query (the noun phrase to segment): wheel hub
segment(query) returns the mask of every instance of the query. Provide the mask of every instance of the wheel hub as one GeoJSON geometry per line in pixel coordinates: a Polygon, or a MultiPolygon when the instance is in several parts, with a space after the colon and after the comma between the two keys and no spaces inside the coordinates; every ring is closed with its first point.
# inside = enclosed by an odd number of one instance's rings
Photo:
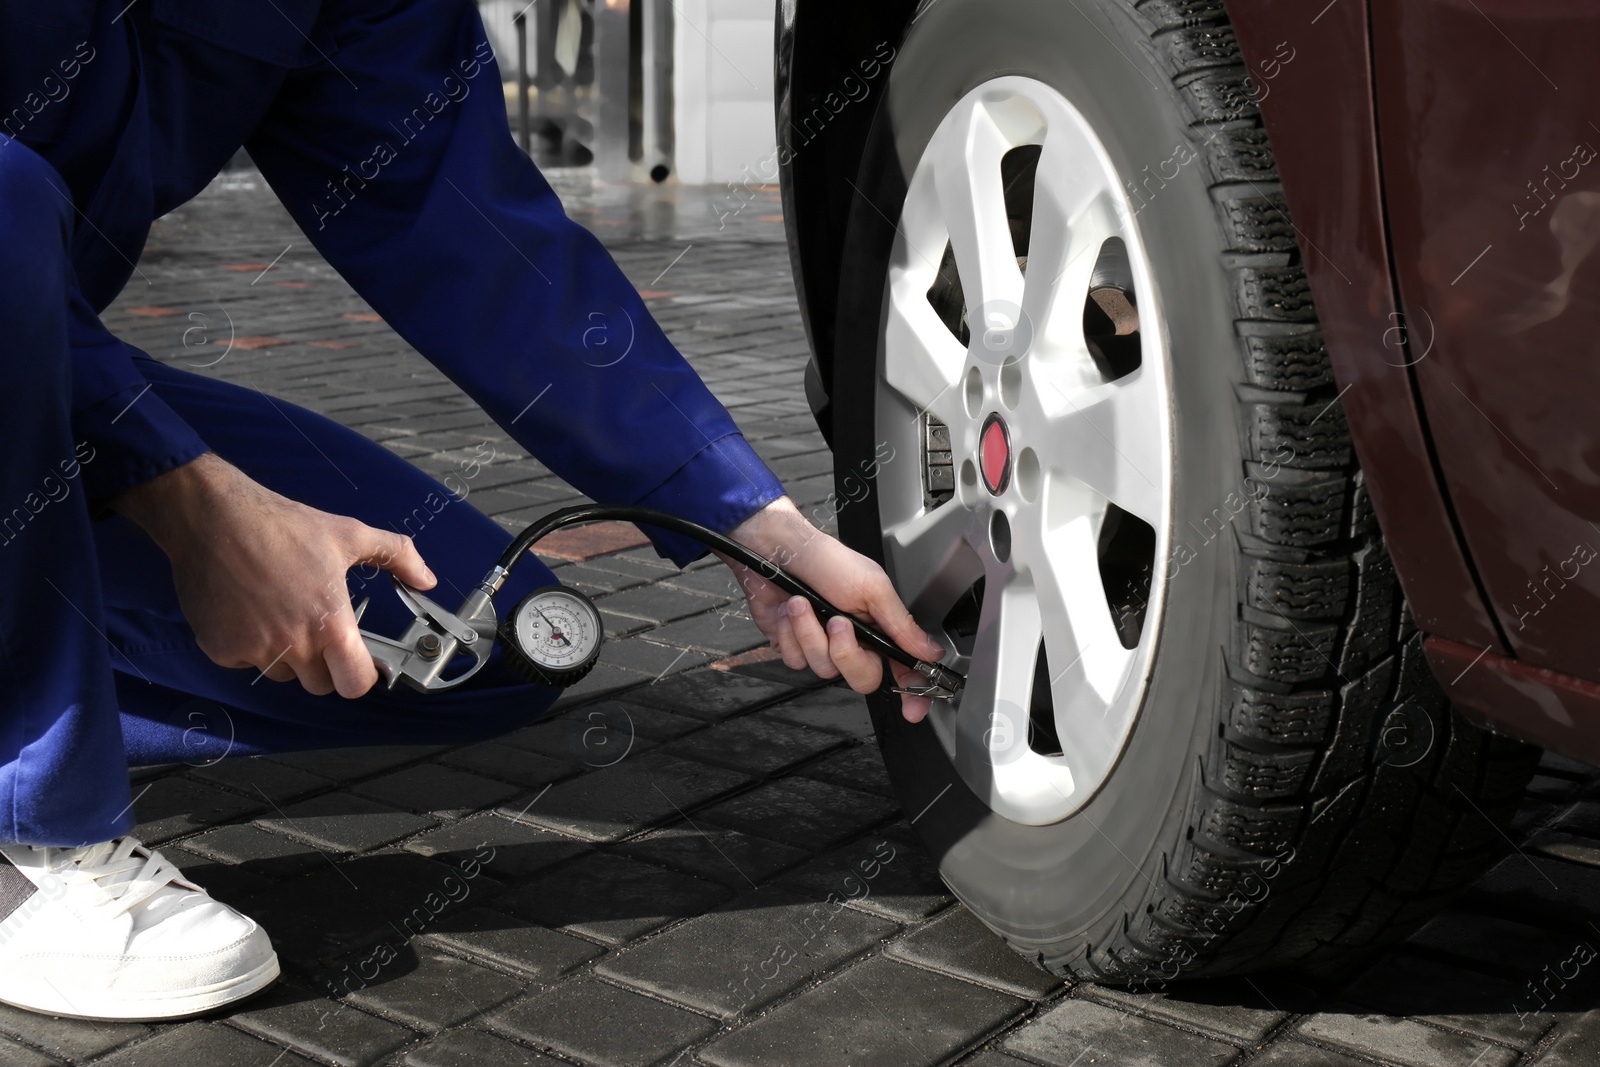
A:
{"type": "Polygon", "coordinates": [[[991,413],[983,423],[979,441],[979,467],[985,488],[995,497],[1003,494],[1011,479],[1012,455],[1009,431],[1003,418],[997,413],[991,413]]]}

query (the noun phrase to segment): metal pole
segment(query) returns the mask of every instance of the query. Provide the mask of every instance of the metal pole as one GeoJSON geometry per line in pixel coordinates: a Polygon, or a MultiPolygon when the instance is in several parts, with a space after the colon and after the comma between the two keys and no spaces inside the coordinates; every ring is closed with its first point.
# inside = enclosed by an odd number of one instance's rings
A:
{"type": "Polygon", "coordinates": [[[630,0],[600,0],[594,11],[595,31],[594,48],[596,107],[595,152],[597,169],[601,177],[609,181],[625,181],[631,176],[631,162],[629,158],[630,84],[630,0]]]}
{"type": "Polygon", "coordinates": [[[517,44],[518,62],[518,102],[517,100],[519,138],[524,152],[531,156],[531,125],[529,92],[530,82],[528,67],[527,26],[525,12],[518,12],[514,17],[517,44]]]}

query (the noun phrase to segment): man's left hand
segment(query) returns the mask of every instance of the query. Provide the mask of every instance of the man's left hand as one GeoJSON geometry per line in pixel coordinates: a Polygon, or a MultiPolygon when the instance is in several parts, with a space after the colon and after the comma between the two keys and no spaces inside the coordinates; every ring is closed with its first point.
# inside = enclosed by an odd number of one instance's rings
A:
{"type": "MultiPolygon", "coordinates": [[[[841,610],[875,626],[918,659],[938,661],[946,651],[920,628],[877,563],[850,549],[806,520],[789,498],[783,496],[730,532],[730,536],[765,556],[808,585],[841,610]]],[[[882,657],[860,646],[853,627],[843,618],[833,618],[825,628],[805,597],[793,596],[764,580],[759,574],[723,556],[745,592],[753,619],[793,670],[809,667],[819,677],[830,679],[842,676],[855,691],[865,694],[877,690],[882,683],[882,657]]],[[[920,722],[932,704],[928,698],[902,695],[902,714],[908,722],[920,722]]],[[[909,668],[890,662],[898,685],[906,687],[926,681],[909,668]]]]}

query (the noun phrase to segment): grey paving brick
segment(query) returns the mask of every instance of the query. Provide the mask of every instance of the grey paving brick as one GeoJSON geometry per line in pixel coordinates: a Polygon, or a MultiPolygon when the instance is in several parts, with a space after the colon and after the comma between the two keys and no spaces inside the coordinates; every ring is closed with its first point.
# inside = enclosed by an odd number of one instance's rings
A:
{"type": "MultiPolygon", "coordinates": [[[[1542,978],[1531,961],[1500,978],[1392,952],[1361,974],[1343,992],[1344,999],[1384,1015],[1413,1017],[1449,1029],[1458,1030],[1523,1048],[1538,1040],[1555,1021],[1553,1015],[1540,1010],[1543,1001],[1519,980],[1542,978]]],[[[1557,1009],[1573,999],[1559,994],[1564,983],[1556,976],[1552,988],[1557,1009]]],[[[1552,977],[1571,951],[1570,945],[1565,953],[1548,961],[1552,977]]],[[[1574,966],[1570,972],[1576,974],[1581,968],[1574,966]]]]}
{"type": "Polygon", "coordinates": [[[406,849],[457,867],[473,857],[484,862],[483,848],[490,849],[487,865],[500,880],[520,879],[585,852],[590,846],[561,836],[539,827],[524,824],[489,812],[426,833],[406,843],[406,849]]]}
{"type": "Polygon", "coordinates": [[[752,891],[639,945],[600,962],[597,972],[696,1008],[726,1016],[753,1011],[847,959],[864,952],[898,929],[894,924],[840,907],[820,904],[779,888],[752,891]]]}
{"type": "Polygon", "coordinates": [[[605,653],[608,661],[625,668],[638,671],[656,680],[706,664],[715,658],[715,654],[653,642],[649,639],[651,631],[647,630],[636,636],[608,642],[605,653]]]}
{"type": "Polygon", "coordinates": [[[790,1067],[831,1067],[847,1063],[857,1067],[899,1067],[906,1064],[935,1064],[974,1042],[1025,1007],[1023,1000],[877,957],[837,975],[741,1029],[712,1043],[700,1057],[716,1067],[790,1067]]]}
{"type": "Polygon", "coordinates": [[[1004,1039],[1004,1048],[1053,1067],[1065,1067],[1092,1062],[1114,1064],[1118,1067],[1170,1067],[1179,1063],[1187,1067],[1217,1067],[1236,1057],[1238,1050],[1232,1046],[1135,1017],[1087,1000],[1069,999],[1055,1006],[1004,1039]]]}
{"type": "Polygon", "coordinates": [[[1283,1023],[1289,1012],[1310,1010],[1318,999],[1315,991],[1280,976],[1247,979],[1217,979],[1179,984],[1155,993],[1140,990],[1090,984],[1078,987],[1075,995],[1107,1004],[1117,1009],[1186,1027],[1207,1031],[1226,1040],[1256,1045],[1273,1029],[1283,1023]],[[1261,988],[1271,989],[1269,1002],[1261,988]]]}
{"type": "Polygon", "coordinates": [[[1275,1042],[1265,1051],[1249,1060],[1251,1067],[1370,1067],[1371,1060],[1358,1060],[1344,1054],[1292,1040],[1280,1040],[1275,1042]]]}
{"type": "Polygon", "coordinates": [[[438,759],[441,763],[488,777],[514,783],[525,788],[538,788],[576,773],[576,769],[565,762],[496,742],[486,742],[447,752],[438,759]]]}
{"type": "Polygon", "coordinates": [[[964,1057],[958,1062],[963,1067],[1026,1067],[1027,1061],[1015,1057],[1009,1056],[986,1045],[971,1055],[964,1057]]]}
{"type": "Polygon", "coordinates": [[[293,877],[325,864],[327,860],[308,844],[267,830],[253,824],[219,826],[184,841],[183,848],[206,857],[229,864],[248,864],[253,873],[274,878],[293,877]]]}
{"type": "Polygon", "coordinates": [[[503,739],[505,744],[570,764],[598,768],[612,765],[628,755],[654,747],[654,743],[639,734],[629,715],[615,701],[605,701],[568,712],[506,735],[503,739]]]}
{"type": "MultiPolygon", "coordinates": [[[[785,685],[794,689],[796,693],[808,691],[826,686],[829,682],[816,676],[806,669],[794,670],[787,667],[780,658],[760,658],[735,663],[727,667],[727,673],[740,675],[763,681],[785,685]]],[[[776,649],[760,649],[759,654],[763,656],[776,656],[776,649]]],[[[746,655],[756,655],[754,651],[746,655]]]]}
{"type": "Polygon", "coordinates": [[[145,844],[154,846],[178,836],[196,831],[212,824],[231,820],[260,811],[267,806],[262,800],[249,798],[179,777],[167,777],[155,781],[135,792],[134,809],[136,824],[131,833],[145,844]]]}
{"type": "Polygon", "coordinates": [[[1016,996],[1033,1000],[1045,999],[1063,986],[1063,981],[1022,958],[964,907],[956,906],[927,925],[893,942],[887,950],[888,955],[918,964],[967,981],[989,986],[1016,996]]]}
{"type": "Polygon", "coordinates": [[[723,886],[609,853],[597,852],[560,868],[543,873],[520,884],[497,901],[496,907],[533,919],[546,926],[569,930],[612,944],[623,944],[676,920],[696,915],[730,895],[723,886]]]}
{"type": "Polygon", "coordinates": [[[648,752],[627,758],[613,765],[554,785],[521,819],[570,835],[597,841],[613,841],[677,817],[695,807],[752,781],[748,775],[655,752],[648,752]]]}
{"type": "Polygon", "coordinates": [[[1491,868],[1472,888],[1471,897],[1497,912],[1541,925],[1570,924],[1569,914],[1572,902],[1600,900],[1600,870],[1581,865],[1553,860],[1540,856],[1512,854],[1491,868]]]}
{"type": "Polygon", "coordinates": [[[933,914],[954,902],[921,844],[899,823],[882,831],[870,833],[781,876],[779,880],[817,899],[845,899],[853,906],[906,924],[933,914]]]}
{"type": "Polygon", "coordinates": [[[842,739],[832,734],[788,725],[758,714],[734,719],[668,745],[664,751],[745,772],[756,777],[771,776],[843,744],[842,739]]]}
{"type": "Polygon", "coordinates": [[[721,565],[679,572],[668,576],[663,581],[674,588],[687,590],[711,597],[719,604],[741,599],[744,595],[733,573],[726,567],[721,565]]]}
{"type": "MultiPolygon", "coordinates": [[[[167,1029],[151,1038],[126,1047],[95,1062],[110,1067],[163,1067],[174,1064],[191,1064],[209,1067],[313,1067],[313,1061],[221,1023],[191,1022],[167,1029]]],[[[0,1053],[0,1062],[10,1065],[20,1063],[0,1053]]]]}
{"type": "Polygon", "coordinates": [[[775,872],[804,860],[808,854],[803,850],[743,833],[696,822],[686,822],[669,826],[615,846],[617,850],[644,861],[686,872],[740,891],[751,888],[775,872]]]}
{"type": "MultiPolygon", "coordinates": [[[[662,643],[724,655],[728,655],[759,647],[769,642],[754,623],[736,613],[729,606],[650,629],[651,639],[662,643]]],[[[675,709],[693,715],[693,709],[685,707],[675,709]]]]}
{"type": "Polygon", "coordinates": [[[793,724],[832,731],[865,741],[871,741],[875,736],[864,697],[843,686],[835,684],[808,692],[763,711],[765,714],[793,724]]]}
{"type": "Polygon", "coordinates": [[[723,672],[702,670],[670,678],[626,698],[626,703],[638,703],[703,720],[717,720],[754,709],[792,695],[795,691],[787,686],[723,672]]]}
{"type": "Polygon", "coordinates": [[[472,1029],[460,1029],[441,1034],[419,1047],[408,1051],[400,1062],[406,1067],[514,1067],[564,1067],[565,1063],[486,1032],[472,1029]]]}
{"type": "Polygon", "coordinates": [[[413,1040],[416,1035],[411,1030],[364,1013],[347,1004],[332,1004],[309,992],[281,985],[266,1001],[227,1013],[229,1023],[267,1040],[286,1045],[311,1057],[345,1067],[364,1067],[377,1062],[413,1040]]]}
{"type": "Polygon", "coordinates": [[[424,944],[433,944],[547,981],[555,980],[605,951],[591,942],[557,932],[493,909],[475,908],[454,915],[444,916],[418,942],[424,944]]]}
{"type": "Polygon", "coordinates": [[[626,700],[600,701],[586,705],[570,714],[590,725],[606,725],[629,736],[635,736],[657,741],[671,740],[705,727],[706,723],[702,720],[668,711],[650,704],[652,685],[633,691],[626,700]]]}
{"type": "Polygon", "coordinates": [[[595,602],[605,610],[658,623],[666,622],[700,613],[717,605],[718,599],[660,584],[650,584],[607,595],[595,602]]]}
{"type": "Polygon", "coordinates": [[[0,1038],[0,1063],[10,1067],[56,1067],[62,1062],[34,1049],[6,1038],[0,1038]]]}
{"type": "Polygon", "coordinates": [[[632,635],[655,630],[658,624],[652,621],[637,617],[615,613],[601,606],[602,629],[607,643],[632,635]]]}
{"type": "Polygon", "coordinates": [[[605,571],[647,582],[660,580],[676,570],[669,562],[653,556],[643,557],[633,553],[616,553],[585,560],[583,565],[596,570],[605,571]]]}
{"type": "Polygon", "coordinates": [[[261,757],[233,757],[187,771],[187,776],[216,785],[228,787],[247,796],[259,799],[262,794],[272,802],[284,804],[314,792],[333,788],[335,782],[319,775],[261,757]]]}
{"type": "Polygon", "coordinates": [[[1407,946],[1429,952],[1442,954],[1477,964],[1495,973],[1506,974],[1525,969],[1530,960],[1554,960],[1564,958],[1573,946],[1573,937],[1512,920],[1458,909],[1451,909],[1440,914],[1407,939],[1407,946]]]}
{"type": "Polygon", "coordinates": [[[183,846],[169,844],[160,849],[161,854],[180,868],[184,877],[206,889],[216,899],[249,912],[253,911],[255,902],[264,894],[272,892],[278,883],[265,877],[249,868],[220,862],[187,850],[183,846]]]}
{"type": "Polygon", "coordinates": [[[86,1060],[151,1032],[149,1027],[136,1023],[93,1021],[55,1018],[37,1014],[0,1003],[0,1032],[22,1039],[27,1044],[46,1051],[56,1058],[72,1061],[86,1060]]]}
{"type": "Polygon", "coordinates": [[[1506,1067],[1517,1059],[1517,1052],[1475,1038],[1435,1029],[1407,1019],[1352,1011],[1322,1011],[1305,1019],[1296,1027],[1299,1033],[1312,1040],[1344,1050],[1412,1067],[1456,1067],[1470,1063],[1477,1067],[1506,1067]]]}
{"type": "Polygon", "coordinates": [[[475,868],[466,862],[450,865],[405,852],[386,852],[339,863],[281,885],[272,895],[252,902],[252,916],[268,930],[280,955],[298,962],[314,962],[338,956],[385,939],[405,939],[428,930],[440,916],[491,900],[502,888],[481,866],[475,868]]]}
{"type": "Polygon", "coordinates": [[[652,579],[641,575],[627,575],[582,563],[573,563],[551,568],[553,573],[560,582],[593,597],[634,587],[643,584],[652,579]]]}
{"type": "Polygon", "coordinates": [[[404,764],[418,761],[440,751],[439,746],[375,746],[367,748],[326,749],[274,755],[265,758],[329,779],[348,781],[371,776],[404,764]]]}
{"type": "Polygon", "coordinates": [[[808,777],[892,798],[896,796],[877,745],[871,742],[854,745],[844,751],[831,754],[821,760],[802,769],[799,773],[808,777]]]}
{"type": "Polygon", "coordinates": [[[1539,774],[1533,777],[1524,789],[1528,795],[1554,802],[1570,800],[1578,790],[1577,784],[1566,778],[1539,774]]]}
{"type": "Polygon", "coordinates": [[[888,799],[805,778],[790,778],[772,782],[706,809],[703,820],[802,848],[821,849],[837,843],[893,816],[899,811],[898,804],[888,799]]]}
{"type": "Polygon", "coordinates": [[[1592,867],[1600,867],[1600,840],[1555,830],[1542,830],[1530,836],[1521,846],[1524,851],[1560,860],[1582,864],[1592,867]]]}
{"type": "Polygon", "coordinates": [[[262,826],[312,843],[324,849],[342,852],[359,852],[373,849],[437,825],[436,820],[396,811],[386,804],[348,793],[338,792],[319,796],[284,807],[280,814],[273,814],[257,820],[262,826]]]}
{"type": "MultiPolygon", "coordinates": [[[[554,707],[558,711],[596,699],[620,695],[650,682],[651,676],[600,662],[581,681],[565,689],[554,707]]],[[[612,629],[608,620],[606,629],[612,629]]]]}
{"type": "Polygon", "coordinates": [[[679,1049],[712,1033],[718,1026],[713,1020],[589,978],[573,978],[547,992],[530,997],[500,1009],[485,1018],[488,1026],[517,1038],[548,1047],[567,1056],[603,1067],[644,1067],[670,1060],[679,1049]]]}
{"type": "Polygon", "coordinates": [[[1591,1067],[1600,1061],[1600,1010],[1591,1010],[1570,1019],[1562,1021],[1553,1041],[1541,1056],[1533,1060],[1541,1067],[1591,1067]]]}
{"type": "Polygon", "coordinates": [[[401,809],[425,815],[460,817],[491,807],[522,793],[523,788],[433,763],[424,763],[372,779],[352,787],[352,791],[401,809]]]}
{"type": "Polygon", "coordinates": [[[478,965],[425,949],[418,950],[410,966],[351,994],[348,999],[357,1006],[414,1029],[433,1032],[468,1021],[523,992],[524,983],[478,965]]]}

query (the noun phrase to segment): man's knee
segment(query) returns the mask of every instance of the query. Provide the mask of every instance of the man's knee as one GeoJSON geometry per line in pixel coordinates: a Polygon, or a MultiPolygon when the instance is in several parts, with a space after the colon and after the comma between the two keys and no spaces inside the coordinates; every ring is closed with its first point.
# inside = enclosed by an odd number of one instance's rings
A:
{"type": "Polygon", "coordinates": [[[24,308],[37,306],[40,284],[57,287],[62,272],[52,268],[63,265],[68,256],[73,208],[65,181],[43,157],[22,143],[0,133],[0,293],[10,294],[2,298],[24,308]]]}

